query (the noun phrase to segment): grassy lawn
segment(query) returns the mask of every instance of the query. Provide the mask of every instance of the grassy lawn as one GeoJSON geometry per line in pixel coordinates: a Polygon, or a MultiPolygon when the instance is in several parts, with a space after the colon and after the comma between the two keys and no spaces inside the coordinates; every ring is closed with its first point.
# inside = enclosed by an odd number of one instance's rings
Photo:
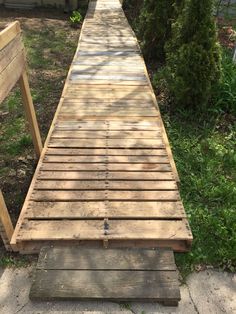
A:
{"type": "MultiPolygon", "coordinates": [[[[47,9],[40,9],[29,11],[6,10],[1,7],[0,18],[0,28],[4,28],[6,24],[17,19],[20,21],[23,32],[23,38],[26,49],[27,55],[28,68],[31,91],[43,140],[45,139],[57,106],[68,70],[77,46],[79,31],[72,28],[69,23],[69,16],[64,14],[60,11],[47,9]]],[[[20,92],[17,85],[7,98],[1,105],[0,110],[0,187],[4,193],[5,199],[13,221],[15,223],[17,219],[27,192],[36,164],[32,141],[28,129],[24,114],[20,92]]],[[[4,253],[3,245],[0,241],[0,264],[18,264],[22,262],[12,258],[11,256],[4,253]]]]}
{"type": "Polygon", "coordinates": [[[222,81],[215,91],[210,108],[206,108],[204,112],[182,110],[177,108],[170,100],[165,98],[165,88],[163,91],[160,83],[154,78],[154,85],[158,86],[156,92],[163,118],[172,148],[174,157],[180,177],[180,192],[188,217],[194,238],[192,250],[187,254],[176,254],[177,264],[185,277],[192,270],[203,270],[209,265],[233,272],[236,268],[236,140],[236,65],[232,61],[232,50],[225,47],[222,51],[222,81]]]}
{"type": "Polygon", "coordinates": [[[236,218],[235,214],[236,194],[236,154],[235,150],[236,124],[232,121],[232,117],[223,116],[218,118],[209,116],[207,117],[195,117],[193,113],[177,112],[173,114],[164,113],[163,117],[172,147],[173,152],[179,173],[181,182],[180,188],[181,194],[194,237],[193,246],[191,252],[187,254],[177,254],[177,263],[184,275],[194,269],[204,269],[207,264],[233,271],[235,270],[236,254],[236,218]]]}

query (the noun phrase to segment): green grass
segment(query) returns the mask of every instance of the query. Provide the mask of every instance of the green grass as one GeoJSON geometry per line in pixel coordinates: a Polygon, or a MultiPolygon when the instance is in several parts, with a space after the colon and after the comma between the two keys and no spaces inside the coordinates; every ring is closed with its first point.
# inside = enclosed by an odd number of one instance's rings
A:
{"type": "Polygon", "coordinates": [[[220,83],[216,87],[213,96],[213,104],[212,108],[214,111],[232,113],[236,116],[236,63],[232,62],[233,55],[232,51],[225,48],[222,51],[222,75],[220,83]]]}
{"type": "Polygon", "coordinates": [[[32,262],[37,260],[37,255],[20,255],[16,253],[3,252],[5,253],[0,254],[0,267],[24,267],[28,266],[32,264],[32,262]]]}
{"type": "Polygon", "coordinates": [[[4,257],[0,258],[0,267],[26,267],[29,263],[29,261],[25,258],[23,256],[19,259],[17,259],[13,257],[4,257]]]}
{"type": "MultiPolygon", "coordinates": [[[[186,210],[194,238],[192,250],[187,254],[175,254],[178,265],[182,271],[183,276],[187,275],[190,271],[208,264],[231,271],[236,271],[236,140],[236,67],[232,60],[232,53],[227,50],[222,50],[222,78],[215,90],[210,105],[200,112],[198,108],[187,111],[177,107],[166,97],[160,107],[172,147],[173,154],[175,159],[181,182],[180,187],[182,199],[186,210]]],[[[154,77],[153,82],[159,91],[166,96],[168,95],[168,86],[163,78],[166,70],[162,68],[154,77]]]]}
{"type": "MultiPolygon", "coordinates": [[[[35,105],[43,138],[47,134],[47,130],[44,126],[48,110],[53,111],[49,108],[52,102],[54,107],[58,100],[63,86],[63,80],[67,71],[66,65],[68,64],[68,55],[72,57],[76,48],[76,40],[69,36],[67,30],[62,27],[48,27],[44,26],[41,30],[37,28],[28,28],[24,26],[23,38],[27,53],[27,60],[29,68],[29,76],[32,98],[35,105]],[[60,65],[63,64],[63,69],[60,65]]],[[[13,157],[17,157],[29,149],[33,149],[32,141],[29,132],[24,114],[24,109],[19,88],[15,88],[1,105],[1,111],[9,113],[1,124],[0,131],[0,153],[4,158],[13,157]]],[[[52,112],[50,116],[52,119],[52,112]]]]}
{"type": "Polygon", "coordinates": [[[235,213],[236,195],[236,153],[235,149],[236,125],[229,122],[226,126],[226,130],[222,131],[220,127],[225,127],[220,123],[226,123],[223,117],[217,119],[215,118],[198,117],[192,112],[178,112],[171,116],[167,114],[163,116],[180,177],[181,183],[180,187],[182,199],[189,219],[194,238],[192,249],[190,253],[176,255],[177,263],[184,275],[188,274],[198,264],[209,264],[232,271],[236,270],[236,217],[235,213]]]}

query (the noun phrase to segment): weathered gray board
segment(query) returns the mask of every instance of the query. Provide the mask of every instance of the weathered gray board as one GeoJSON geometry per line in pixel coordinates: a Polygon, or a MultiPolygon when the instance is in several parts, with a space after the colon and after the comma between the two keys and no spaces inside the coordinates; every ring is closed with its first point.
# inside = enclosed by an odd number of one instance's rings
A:
{"type": "Polygon", "coordinates": [[[180,298],[180,294],[177,274],[172,250],[166,249],[150,250],[152,249],[91,249],[75,247],[46,247],[41,250],[30,294],[31,299],[49,300],[56,299],[73,299],[90,300],[97,299],[123,301],[140,300],[163,302],[167,305],[177,305],[180,298]]]}

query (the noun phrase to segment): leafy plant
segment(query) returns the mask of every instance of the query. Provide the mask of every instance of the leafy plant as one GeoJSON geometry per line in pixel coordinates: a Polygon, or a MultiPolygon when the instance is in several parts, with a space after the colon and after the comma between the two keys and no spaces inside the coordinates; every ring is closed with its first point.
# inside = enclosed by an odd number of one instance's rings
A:
{"type": "Polygon", "coordinates": [[[83,18],[80,12],[77,10],[78,11],[73,11],[71,16],[70,17],[70,21],[73,26],[77,26],[80,25],[81,21],[82,23],[83,18]]]}
{"type": "Polygon", "coordinates": [[[167,78],[169,89],[174,99],[175,104],[180,107],[190,107],[197,108],[206,106],[212,94],[214,84],[219,81],[221,69],[220,62],[220,49],[217,42],[215,22],[212,14],[213,10],[213,0],[202,1],[194,0],[186,0],[182,13],[178,15],[177,20],[172,25],[172,37],[166,46],[168,75],[167,78]]]}
{"type": "Polygon", "coordinates": [[[138,34],[142,42],[142,48],[144,53],[146,57],[150,58],[154,58],[160,60],[164,58],[164,46],[166,42],[170,37],[171,25],[171,19],[173,15],[174,9],[173,5],[175,0],[168,0],[170,1],[162,0],[144,0],[139,17],[137,19],[136,25],[138,34]]]}

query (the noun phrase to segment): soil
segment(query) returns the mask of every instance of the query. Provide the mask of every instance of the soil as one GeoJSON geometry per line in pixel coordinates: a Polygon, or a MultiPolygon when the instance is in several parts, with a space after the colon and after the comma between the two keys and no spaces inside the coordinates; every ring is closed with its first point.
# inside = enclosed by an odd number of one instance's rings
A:
{"type": "MultiPolygon", "coordinates": [[[[44,28],[56,33],[63,34],[66,38],[72,42],[70,49],[61,51],[52,53],[50,49],[44,49],[47,60],[50,64],[50,68],[36,67],[29,66],[29,78],[31,90],[39,91],[43,95],[43,87],[47,86],[47,97],[42,97],[34,103],[43,141],[46,137],[50,126],[61,95],[65,79],[75,51],[72,47],[76,48],[80,30],[72,28],[69,23],[69,15],[57,9],[43,9],[39,8],[32,10],[14,10],[4,9],[1,5],[0,12],[0,30],[4,28],[7,24],[16,20],[20,22],[23,33],[27,39],[27,34],[36,34],[44,28]]],[[[4,154],[4,146],[0,150],[0,186],[5,198],[6,203],[14,226],[17,220],[29,187],[37,162],[32,145],[28,146],[19,154],[12,156],[4,154]]],[[[19,111],[5,111],[0,108],[0,138],[2,126],[8,125],[22,114],[24,118],[23,108],[19,111]]],[[[3,244],[0,238],[0,257],[5,256],[3,244]]],[[[35,46],[41,43],[36,41],[35,46]]],[[[27,60],[29,65],[31,60],[27,60]]],[[[62,41],[62,45],[66,44],[62,41]]]]}
{"type": "Polygon", "coordinates": [[[236,32],[233,28],[233,27],[231,26],[235,24],[235,20],[229,21],[228,19],[228,21],[223,18],[218,18],[217,25],[218,23],[218,32],[219,40],[222,46],[223,46],[230,49],[234,49],[236,46],[236,32]]]}

